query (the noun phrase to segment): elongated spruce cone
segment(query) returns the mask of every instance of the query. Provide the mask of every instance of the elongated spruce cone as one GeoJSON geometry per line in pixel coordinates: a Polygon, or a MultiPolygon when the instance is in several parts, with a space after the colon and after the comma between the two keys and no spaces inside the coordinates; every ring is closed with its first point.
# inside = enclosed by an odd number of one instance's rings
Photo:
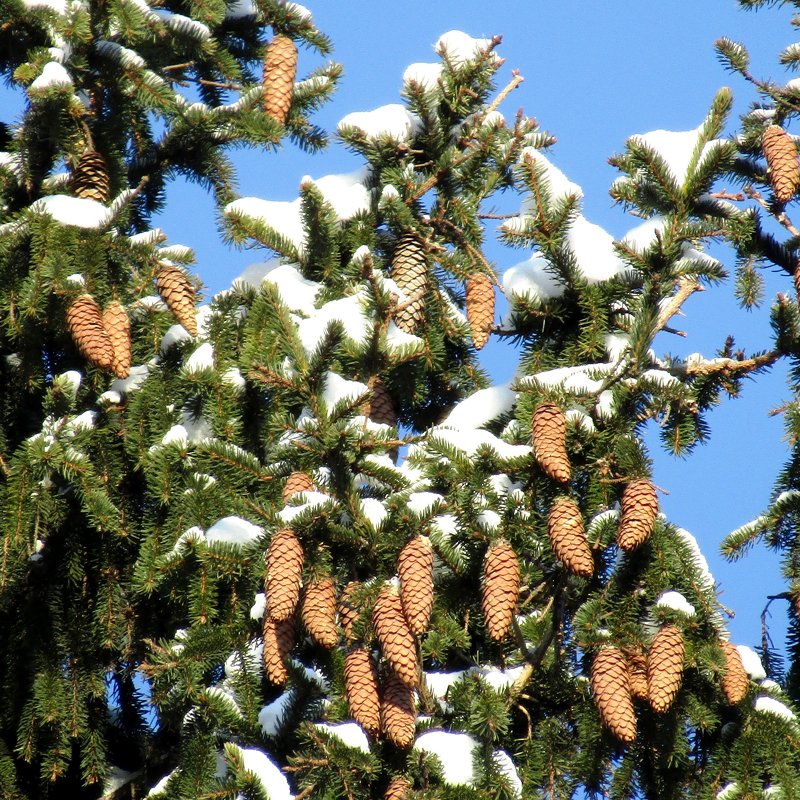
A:
{"type": "Polygon", "coordinates": [[[398,417],[395,411],[391,396],[384,382],[376,375],[369,377],[368,386],[371,393],[368,401],[364,404],[363,415],[368,417],[373,423],[396,426],[398,417]]]}
{"type": "Polygon", "coordinates": [[[417,236],[411,233],[405,233],[398,239],[392,262],[392,277],[397,285],[405,293],[405,299],[401,302],[395,315],[395,321],[399,328],[408,334],[414,334],[419,324],[423,321],[425,314],[425,302],[428,289],[428,271],[426,254],[422,245],[417,236]]]}
{"type": "Polygon", "coordinates": [[[354,593],[361,585],[355,581],[351,581],[345,586],[340,595],[337,608],[339,617],[339,621],[344,633],[345,641],[348,644],[352,644],[355,638],[353,627],[361,613],[361,608],[354,602],[354,593]]]}
{"type": "Polygon", "coordinates": [[[94,150],[88,150],[80,157],[70,178],[70,188],[77,197],[89,199],[105,204],[109,201],[110,182],[104,158],[100,153],[94,150]]]}
{"type": "Polygon", "coordinates": [[[669,709],[678,693],[682,681],[685,646],[681,632],[675,625],[667,625],[658,632],[652,641],[648,654],[648,695],[651,706],[656,713],[662,713],[669,709]]]}
{"type": "Polygon", "coordinates": [[[722,678],[722,689],[727,701],[731,705],[737,705],[746,696],[749,686],[749,677],[744,668],[741,657],[736,647],[728,641],[721,641],[720,645],[725,657],[725,671],[722,678]]]}
{"type": "Polygon", "coordinates": [[[645,655],[641,652],[627,653],[629,672],[630,691],[633,698],[644,701],[648,700],[647,671],[647,660],[645,655]]]}
{"type": "Polygon", "coordinates": [[[111,343],[113,351],[113,362],[112,367],[116,377],[123,379],[128,377],[130,372],[131,356],[130,322],[126,309],[117,301],[111,301],[102,312],[102,322],[111,343]]]}
{"type": "Polygon", "coordinates": [[[381,726],[384,736],[397,747],[403,749],[410,747],[414,740],[416,724],[416,703],[413,689],[407,685],[393,670],[388,669],[384,681],[381,705],[381,726]]]}
{"type": "Polygon", "coordinates": [[[517,556],[513,548],[507,540],[499,539],[491,544],[484,557],[482,576],[482,609],[488,633],[494,641],[501,641],[509,631],[518,599],[520,583],[520,568],[517,556]]]}
{"type": "Polygon", "coordinates": [[[339,643],[339,633],[336,622],[336,594],[333,580],[329,578],[325,578],[308,584],[305,588],[301,605],[301,618],[304,626],[316,643],[327,649],[333,649],[339,643]]]}
{"type": "Polygon", "coordinates": [[[590,577],[594,571],[594,563],[591,549],[586,538],[583,518],[577,504],[568,496],[557,497],[548,516],[548,533],[552,548],[556,556],[571,574],[583,577],[590,577]]]}
{"type": "Polygon", "coordinates": [[[90,294],[82,294],[69,305],[66,314],[66,322],[71,335],[80,352],[90,363],[102,370],[112,370],[114,362],[114,351],[112,342],[103,324],[102,315],[99,305],[90,294]]]}
{"type": "Polygon", "coordinates": [[[490,277],[483,273],[475,273],[467,279],[466,290],[466,305],[467,319],[472,330],[473,342],[476,349],[481,350],[488,341],[494,324],[495,306],[494,286],[490,277]]]}
{"type": "Polygon", "coordinates": [[[266,675],[270,683],[279,686],[284,685],[288,678],[287,661],[295,644],[295,622],[293,618],[282,620],[272,620],[265,614],[262,627],[263,641],[263,661],[266,675]]]}
{"type": "Polygon", "coordinates": [[[289,37],[282,35],[276,35],[266,49],[263,70],[264,111],[281,125],[285,124],[291,105],[297,66],[298,54],[296,45],[289,37]]]}
{"type": "Polygon", "coordinates": [[[416,536],[405,545],[398,556],[398,573],[400,580],[400,596],[405,618],[412,633],[419,636],[428,630],[434,599],[433,568],[433,548],[427,536],[416,536]]]}
{"type": "Polygon", "coordinates": [[[406,777],[398,775],[392,778],[388,786],[384,795],[384,800],[406,800],[412,787],[410,782],[406,777]]]}
{"type": "Polygon", "coordinates": [[[373,609],[372,621],[376,636],[380,644],[382,654],[399,678],[409,687],[416,686],[418,678],[418,664],[416,642],[405,618],[401,600],[395,587],[390,584],[385,584],[380,593],[373,609]]]}
{"type": "Polygon", "coordinates": [[[538,406],[532,417],[532,440],[534,456],[538,464],[544,473],[553,480],[560,483],[565,483],[569,481],[571,476],[571,467],[566,448],[566,419],[564,413],[560,407],[553,403],[548,402],[538,406]]]}
{"type": "Polygon", "coordinates": [[[781,203],[787,203],[794,195],[800,182],[800,169],[798,162],[796,145],[791,135],[778,125],[771,125],[765,129],[762,142],[764,154],[768,164],[771,185],[776,198],[781,203]]]}
{"type": "Polygon", "coordinates": [[[598,652],[593,661],[591,671],[591,685],[596,704],[603,722],[616,738],[626,744],[631,744],[636,739],[636,718],[631,696],[628,664],[622,652],[617,647],[605,647],[598,652]]]}
{"type": "Polygon", "coordinates": [[[295,471],[289,475],[283,490],[282,499],[285,504],[295,493],[314,491],[314,486],[312,480],[307,473],[300,471],[295,471]]]}
{"type": "Polygon", "coordinates": [[[293,616],[299,600],[304,558],[303,547],[292,530],[283,528],[274,534],[266,554],[266,570],[265,589],[267,604],[267,616],[275,620],[284,620],[293,616]]]}
{"type": "Polygon", "coordinates": [[[348,705],[353,719],[357,722],[372,736],[377,736],[381,728],[381,705],[377,669],[371,654],[365,647],[355,647],[346,655],[344,669],[345,688],[348,705]]]}
{"type": "Polygon", "coordinates": [[[195,290],[185,273],[174,265],[168,264],[160,269],[155,279],[156,288],[158,293],[177,320],[191,336],[196,337],[197,332],[195,301],[195,290]]]}
{"type": "Polygon", "coordinates": [[[651,481],[647,479],[636,479],[627,484],[624,490],[621,502],[621,513],[617,539],[618,546],[626,551],[631,551],[642,545],[651,535],[658,512],[658,501],[656,491],[651,481]]]}

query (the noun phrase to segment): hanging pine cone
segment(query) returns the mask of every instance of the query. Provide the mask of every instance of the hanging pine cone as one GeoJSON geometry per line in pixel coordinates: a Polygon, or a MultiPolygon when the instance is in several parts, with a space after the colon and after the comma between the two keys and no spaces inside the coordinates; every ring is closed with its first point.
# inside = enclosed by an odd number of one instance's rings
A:
{"type": "Polygon", "coordinates": [[[276,35],[267,47],[264,61],[263,70],[264,111],[281,125],[285,124],[291,104],[297,66],[297,47],[289,37],[282,35],[276,35]]]}
{"type": "Polygon", "coordinates": [[[398,558],[398,573],[400,580],[400,596],[405,617],[412,634],[421,635],[428,630],[434,597],[433,574],[433,550],[430,540],[424,536],[416,536],[403,547],[398,558]]]}
{"type": "Polygon", "coordinates": [[[383,733],[388,740],[397,747],[404,749],[409,747],[413,742],[415,734],[416,716],[416,704],[414,696],[414,690],[405,683],[393,670],[389,668],[384,681],[381,708],[381,726],[383,733]]]}
{"type": "Polygon", "coordinates": [[[339,621],[344,633],[345,641],[350,645],[354,640],[354,635],[353,626],[360,616],[361,610],[354,602],[354,593],[361,585],[355,581],[351,581],[344,588],[339,598],[338,607],[339,621]]]}
{"type": "Polygon", "coordinates": [[[307,473],[300,471],[295,471],[289,475],[283,490],[282,499],[285,504],[294,494],[301,492],[309,492],[314,490],[313,482],[307,473]]]}
{"type": "Polygon", "coordinates": [[[647,672],[647,660],[645,656],[642,652],[633,652],[627,654],[627,659],[629,671],[629,678],[630,692],[633,698],[644,701],[648,699],[647,672]]]}
{"type": "Polygon", "coordinates": [[[658,632],[652,641],[648,655],[648,695],[651,706],[656,713],[663,713],[671,706],[681,686],[685,646],[680,630],[675,625],[667,625],[658,632]]]}
{"type": "Polygon", "coordinates": [[[329,578],[324,579],[310,583],[305,587],[301,607],[301,618],[304,626],[314,640],[321,646],[327,649],[333,649],[339,642],[339,633],[336,623],[336,595],[333,580],[329,578]]]}
{"type": "Polygon", "coordinates": [[[414,334],[419,324],[423,321],[425,314],[425,299],[428,289],[428,272],[426,255],[423,246],[415,234],[407,232],[401,235],[396,244],[392,265],[392,277],[397,285],[405,293],[405,300],[401,302],[395,315],[395,321],[399,328],[409,334],[414,334]]]}
{"type": "Polygon", "coordinates": [[[494,287],[491,278],[483,273],[475,273],[468,278],[466,286],[466,306],[467,318],[472,331],[474,347],[479,350],[483,348],[488,341],[494,323],[495,303],[494,287]]]}
{"type": "Polygon", "coordinates": [[[131,356],[130,322],[126,309],[117,301],[111,301],[102,312],[102,322],[113,348],[113,370],[116,377],[124,379],[129,376],[131,356]]]}
{"type": "Polygon", "coordinates": [[[87,150],[79,159],[70,178],[70,188],[77,197],[91,199],[104,204],[109,200],[110,182],[104,158],[100,153],[94,150],[87,150]]]}
{"type": "Polygon", "coordinates": [[[721,641],[720,645],[725,657],[725,671],[722,678],[722,689],[727,701],[731,705],[737,705],[746,696],[749,686],[749,677],[744,668],[741,657],[736,647],[728,641],[721,641]]]}
{"type": "Polygon", "coordinates": [[[580,510],[574,501],[568,496],[557,497],[548,516],[548,533],[552,548],[556,556],[572,574],[583,577],[590,577],[594,570],[592,552],[585,535],[584,523],[580,510]]]}
{"type": "Polygon", "coordinates": [[[197,336],[195,301],[195,290],[185,273],[174,265],[168,264],[160,269],[155,280],[157,291],[173,315],[192,337],[197,336]]]}
{"type": "Polygon", "coordinates": [[[630,744],[636,739],[636,719],[630,690],[628,664],[622,652],[617,647],[605,647],[598,652],[593,661],[591,671],[591,686],[601,718],[606,727],[623,743],[630,744]]]}
{"type": "Polygon", "coordinates": [[[565,483],[569,481],[571,476],[571,468],[566,449],[565,439],[566,435],[566,418],[561,408],[554,403],[546,402],[538,406],[532,417],[532,442],[535,459],[542,470],[548,477],[560,483],[565,483]]]}
{"type": "Polygon", "coordinates": [[[501,641],[508,633],[517,604],[520,584],[520,569],[517,555],[508,540],[500,539],[490,545],[484,557],[482,580],[482,609],[488,633],[494,641],[501,641]]]}
{"type": "Polygon", "coordinates": [[[345,658],[344,673],[346,696],[351,715],[370,735],[377,736],[381,727],[381,706],[376,666],[369,650],[363,647],[356,647],[349,651],[345,658]]]}
{"type": "Polygon", "coordinates": [[[66,322],[71,335],[76,345],[84,357],[97,368],[104,370],[112,370],[114,362],[114,348],[104,326],[100,307],[90,294],[82,294],[69,305],[66,314],[66,322]]]}
{"type": "Polygon", "coordinates": [[[283,528],[274,534],[266,554],[266,571],[265,590],[267,601],[267,615],[275,620],[286,620],[294,614],[299,598],[302,579],[302,572],[304,557],[303,547],[292,530],[283,528]]]}
{"type": "Polygon", "coordinates": [[[402,603],[396,588],[387,582],[382,589],[373,609],[372,622],[383,656],[404,683],[410,687],[416,686],[418,678],[418,666],[416,642],[403,613],[402,603]]]}
{"type": "Polygon", "coordinates": [[[294,646],[295,638],[295,622],[293,618],[282,620],[272,620],[265,614],[262,627],[263,639],[263,661],[266,675],[271,684],[283,686],[288,678],[286,662],[294,646]]]}
{"type": "Polygon", "coordinates": [[[776,198],[781,203],[785,203],[792,199],[800,181],[800,168],[798,164],[796,145],[791,135],[778,125],[770,125],[765,129],[762,142],[764,154],[768,164],[771,185],[776,198]]]}
{"type": "Polygon", "coordinates": [[[397,423],[397,415],[394,408],[391,396],[383,381],[376,374],[368,379],[368,387],[370,391],[370,396],[363,410],[363,415],[368,417],[373,423],[388,425],[394,427],[397,423]]]}
{"type": "Polygon", "coordinates": [[[392,778],[388,786],[384,795],[384,800],[406,800],[411,789],[411,783],[406,777],[399,775],[392,778]]]}
{"type": "Polygon", "coordinates": [[[621,502],[621,514],[617,537],[618,546],[626,551],[632,551],[644,543],[651,535],[658,511],[658,501],[656,491],[651,481],[643,478],[634,480],[627,484],[624,490],[621,502]]]}

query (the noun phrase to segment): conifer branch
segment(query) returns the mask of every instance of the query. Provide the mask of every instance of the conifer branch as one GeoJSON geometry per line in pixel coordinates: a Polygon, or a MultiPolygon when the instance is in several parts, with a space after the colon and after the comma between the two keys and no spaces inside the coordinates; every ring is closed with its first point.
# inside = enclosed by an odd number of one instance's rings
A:
{"type": "Polygon", "coordinates": [[[718,358],[705,362],[686,364],[681,370],[689,375],[701,375],[722,374],[728,376],[750,372],[773,364],[783,355],[777,351],[771,351],[748,359],[718,358]]]}
{"type": "Polygon", "coordinates": [[[519,70],[512,70],[512,79],[486,108],[483,113],[483,117],[487,116],[498,108],[505,98],[525,80],[525,78],[519,74],[519,70]]]}
{"type": "Polygon", "coordinates": [[[679,312],[684,302],[693,294],[704,290],[703,286],[693,277],[684,277],[679,280],[677,291],[672,296],[668,298],[659,312],[656,322],[656,332],[660,330],[665,330],[667,324],[672,317],[679,312]]]}
{"type": "Polygon", "coordinates": [[[760,192],[754,189],[751,185],[747,185],[743,190],[747,197],[755,201],[765,210],[783,227],[793,236],[800,238],[800,231],[792,222],[784,210],[776,211],[762,196],[760,192]]]}

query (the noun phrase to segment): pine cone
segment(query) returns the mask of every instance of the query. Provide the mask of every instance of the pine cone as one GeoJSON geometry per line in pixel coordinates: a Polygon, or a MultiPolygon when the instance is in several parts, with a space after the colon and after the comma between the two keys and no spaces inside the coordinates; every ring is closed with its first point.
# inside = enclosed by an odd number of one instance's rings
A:
{"type": "Polygon", "coordinates": [[[328,649],[333,649],[339,643],[339,633],[336,623],[336,595],[333,580],[328,577],[305,586],[301,610],[301,616],[303,624],[314,640],[321,646],[328,649]]]}
{"type": "Polygon", "coordinates": [[[70,186],[72,191],[77,197],[91,199],[104,204],[109,200],[110,182],[104,158],[100,153],[94,150],[87,150],[79,159],[70,179],[70,186]]]}
{"type": "Polygon", "coordinates": [[[495,641],[501,641],[508,633],[517,604],[520,584],[520,569],[518,559],[514,550],[508,541],[500,539],[490,545],[484,557],[482,583],[482,609],[487,629],[491,638],[495,641]]]}
{"type": "Polygon", "coordinates": [[[685,645],[680,631],[675,625],[667,625],[658,632],[652,641],[648,655],[648,695],[651,706],[656,713],[663,713],[671,706],[681,686],[685,645]]]}
{"type": "Polygon", "coordinates": [[[563,411],[556,404],[547,402],[538,406],[532,418],[532,439],[534,455],[538,464],[544,473],[553,480],[562,483],[569,482],[571,475],[571,468],[565,445],[566,429],[566,419],[563,411]]]}
{"type": "Polygon", "coordinates": [[[102,322],[105,330],[111,342],[113,350],[113,371],[116,376],[123,379],[129,376],[131,356],[130,322],[126,309],[117,301],[111,301],[102,312],[102,322]]]}
{"type": "Polygon", "coordinates": [[[483,348],[488,341],[494,323],[495,303],[494,287],[491,278],[483,273],[476,273],[469,277],[466,286],[466,309],[468,322],[472,330],[474,347],[479,350],[483,348]]]}
{"type": "Polygon", "coordinates": [[[636,739],[636,719],[630,690],[628,664],[622,652],[617,647],[604,647],[595,655],[591,670],[591,686],[601,718],[606,727],[623,743],[630,744],[636,739]]]}
{"type": "Polygon", "coordinates": [[[372,736],[377,736],[381,728],[381,706],[376,667],[370,651],[363,647],[357,647],[349,651],[345,659],[344,670],[345,688],[348,705],[353,718],[357,722],[372,736]]]}
{"type": "Polygon", "coordinates": [[[267,601],[267,615],[275,620],[286,620],[294,614],[299,598],[304,557],[303,547],[292,530],[283,528],[274,534],[266,554],[266,571],[265,590],[267,601]]]}
{"type": "Polygon", "coordinates": [[[394,408],[391,396],[384,383],[376,374],[369,378],[368,387],[371,393],[370,397],[363,410],[363,415],[368,417],[373,423],[388,425],[394,427],[397,423],[397,415],[394,408]]]}
{"type": "Polygon", "coordinates": [[[353,596],[356,589],[360,587],[359,583],[355,581],[351,581],[344,588],[340,596],[338,604],[339,621],[344,632],[345,641],[350,645],[354,640],[354,636],[353,625],[360,616],[361,610],[353,601],[353,596]]]}
{"type": "Polygon", "coordinates": [[[410,687],[390,668],[385,677],[381,707],[381,728],[387,739],[398,748],[407,749],[413,742],[415,734],[416,718],[416,705],[413,688],[410,687]]]}
{"type": "Polygon", "coordinates": [[[430,540],[424,536],[416,536],[403,547],[398,558],[398,573],[400,580],[400,596],[404,614],[411,632],[416,635],[421,635],[428,630],[434,597],[433,574],[433,550],[430,540]]]}
{"type": "Polygon", "coordinates": [[[736,647],[728,641],[721,641],[720,645],[725,655],[726,666],[722,681],[722,689],[727,701],[731,705],[736,705],[746,696],[749,686],[749,678],[744,668],[741,657],[736,647]]]}
{"type": "Polygon", "coordinates": [[[400,305],[395,315],[395,321],[399,328],[409,334],[414,334],[419,324],[423,321],[425,314],[425,299],[428,289],[428,274],[427,261],[424,249],[418,238],[412,233],[404,233],[397,241],[392,262],[392,277],[397,285],[404,293],[406,298],[400,305]]]}
{"type": "Polygon", "coordinates": [[[69,331],[79,350],[88,361],[100,369],[111,370],[114,363],[114,351],[112,342],[105,329],[100,308],[94,298],[89,294],[83,294],[74,300],[67,309],[66,320],[69,331]]]}
{"type": "Polygon", "coordinates": [[[762,142],[764,154],[768,164],[771,185],[776,198],[781,203],[785,203],[792,199],[800,181],[800,170],[798,166],[797,151],[793,138],[780,125],[771,125],[765,129],[762,142]]]}
{"type": "Polygon", "coordinates": [[[185,273],[176,266],[168,264],[162,267],[155,278],[156,288],[158,293],[177,320],[186,330],[193,337],[197,336],[195,301],[195,291],[185,273]]]}
{"type": "Polygon", "coordinates": [[[628,653],[627,657],[629,672],[629,678],[630,692],[633,698],[644,701],[648,699],[647,670],[647,660],[645,656],[642,652],[628,653]]]}
{"type": "Polygon", "coordinates": [[[282,499],[285,504],[295,493],[303,492],[314,491],[313,481],[307,473],[300,471],[295,471],[289,475],[283,490],[282,499]]]}
{"type": "Polygon", "coordinates": [[[621,502],[621,515],[617,538],[618,546],[626,551],[631,551],[637,548],[647,540],[651,534],[658,511],[658,501],[655,488],[649,479],[636,479],[627,484],[624,490],[621,502]]]}
{"type": "Polygon", "coordinates": [[[384,795],[384,800],[406,800],[408,794],[411,790],[412,786],[409,780],[401,774],[392,778],[388,786],[384,795]]]}
{"type": "Polygon", "coordinates": [[[380,593],[373,609],[372,622],[384,657],[404,683],[410,687],[416,686],[418,678],[418,665],[416,643],[403,613],[402,603],[395,587],[390,584],[385,584],[380,593]]]}
{"type": "Polygon", "coordinates": [[[586,538],[583,519],[579,508],[571,498],[564,496],[556,498],[548,517],[548,532],[552,548],[557,558],[562,561],[569,572],[582,577],[590,577],[595,569],[591,549],[586,538]]]}
{"type": "Polygon", "coordinates": [[[264,111],[281,125],[285,124],[291,104],[294,85],[297,68],[297,47],[291,39],[283,35],[276,35],[267,47],[263,67],[264,111]]]}
{"type": "Polygon", "coordinates": [[[263,621],[263,659],[266,676],[272,684],[280,686],[284,685],[288,677],[286,662],[294,646],[295,638],[295,622],[293,618],[282,620],[271,620],[266,614],[263,621]]]}

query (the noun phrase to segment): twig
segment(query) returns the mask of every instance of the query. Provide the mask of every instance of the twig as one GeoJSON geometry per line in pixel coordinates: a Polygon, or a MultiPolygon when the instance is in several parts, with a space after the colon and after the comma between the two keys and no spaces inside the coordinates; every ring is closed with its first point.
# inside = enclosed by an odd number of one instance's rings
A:
{"type": "Polygon", "coordinates": [[[734,201],[741,202],[745,200],[745,194],[741,192],[737,193],[730,193],[726,191],[719,191],[708,194],[711,197],[717,199],[722,199],[734,201]]]}
{"type": "Polygon", "coordinates": [[[771,351],[748,359],[718,358],[711,361],[702,363],[693,363],[685,365],[685,372],[689,375],[706,375],[720,373],[731,375],[743,372],[748,372],[766,366],[773,365],[782,355],[776,351],[771,351]]]}
{"type": "Polygon", "coordinates": [[[678,313],[685,301],[693,294],[704,290],[702,286],[695,278],[684,277],[679,280],[677,291],[664,304],[660,310],[656,322],[656,331],[665,330],[667,324],[673,316],[678,313]]]}
{"type": "Polygon", "coordinates": [[[512,72],[513,77],[507,86],[503,89],[486,109],[483,116],[487,116],[498,108],[504,99],[525,80],[519,73],[517,69],[512,72]]]}
{"type": "Polygon", "coordinates": [[[744,188],[744,193],[751,199],[755,201],[764,209],[793,236],[800,238],[800,230],[797,229],[789,218],[785,211],[776,212],[767,202],[762,196],[760,192],[756,191],[752,186],[749,185],[744,188]]]}

